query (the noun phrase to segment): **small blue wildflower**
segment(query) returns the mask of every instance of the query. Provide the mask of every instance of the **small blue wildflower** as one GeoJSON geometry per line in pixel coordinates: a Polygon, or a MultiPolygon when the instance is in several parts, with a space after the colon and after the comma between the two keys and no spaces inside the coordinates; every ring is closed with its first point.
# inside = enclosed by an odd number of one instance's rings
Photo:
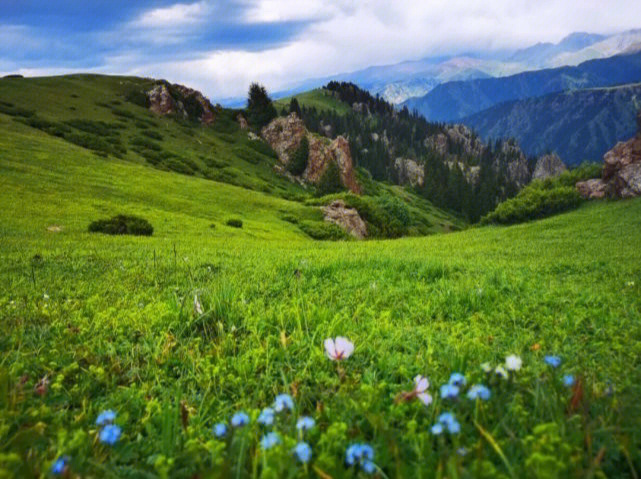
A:
{"type": "Polygon", "coordinates": [[[263,409],[257,420],[258,423],[268,426],[273,424],[274,420],[274,411],[273,409],[268,407],[268,408],[263,409]]]}
{"type": "Polygon", "coordinates": [[[315,425],[315,420],[312,418],[308,416],[304,416],[299,418],[295,427],[299,430],[305,431],[310,429],[314,427],[315,425]]]}
{"type": "Polygon", "coordinates": [[[232,416],[231,423],[232,427],[242,427],[248,424],[249,422],[249,417],[246,413],[241,411],[236,413],[232,416]]]}
{"type": "Polygon", "coordinates": [[[431,430],[434,435],[440,435],[443,431],[445,427],[447,430],[450,434],[456,434],[460,432],[460,424],[456,420],[452,413],[447,412],[441,414],[437,419],[437,423],[432,426],[431,430]]]}
{"type": "Polygon", "coordinates": [[[372,461],[366,460],[364,461],[363,461],[361,465],[361,469],[366,473],[369,474],[373,474],[375,471],[375,465],[372,461]]]}
{"type": "Polygon", "coordinates": [[[219,423],[213,426],[213,433],[217,438],[221,438],[225,436],[227,432],[227,428],[226,424],[222,423],[219,423]]]}
{"type": "Polygon", "coordinates": [[[281,412],[286,409],[291,410],[294,408],[294,403],[292,397],[288,394],[279,394],[275,399],[274,405],[273,407],[276,412],[281,412]]]}
{"type": "Polygon", "coordinates": [[[466,384],[466,381],[464,376],[460,373],[452,373],[449,380],[449,384],[451,385],[458,386],[462,386],[466,384]]]}
{"type": "Polygon", "coordinates": [[[545,363],[554,368],[557,368],[561,363],[561,358],[557,356],[549,355],[544,358],[545,363]]]}
{"type": "Polygon", "coordinates": [[[472,400],[480,399],[485,400],[489,400],[491,394],[489,389],[483,385],[474,385],[468,390],[467,397],[472,400]]]}
{"type": "Polygon", "coordinates": [[[109,424],[100,431],[99,438],[101,442],[109,445],[113,445],[117,442],[120,437],[121,433],[121,429],[118,425],[109,424]]]}
{"type": "Polygon", "coordinates": [[[468,453],[467,449],[465,447],[461,447],[457,449],[457,454],[462,457],[466,456],[468,453]]]}
{"type": "Polygon", "coordinates": [[[372,472],[374,466],[372,462],[374,456],[374,452],[372,447],[367,444],[356,443],[349,446],[346,451],[346,463],[350,466],[357,464],[366,472],[371,468],[372,472]]]}
{"type": "Polygon", "coordinates": [[[565,375],[563,378],[563,384],[567,387],[571,387],[574,385],[575,381],[575,379],[573,375],[565,375]]]}
{"type": "Polygon", "coordinates": [[[307,443],[303,442],[299,442],[294,448],[293,452],[297,459],[302,463],[308,463],[312,456],[312,449],[307,443]]]}
{"type": "Polygon", "coordinates": [[[440,394],[442,398],[447,399],[452,399],[457,397],[459,393],[459,387],[455,385],[451,384],[446,384],[440,387],[440,394]]]}
{"type": "Polygon", "coordinates": [[[260,442],[263,449],[267,450],[277,445],[281,442],[280,438],[278,434],[274,432],[267,433],[269,434],[264,435],[260,442]]]}
{"type": "Polygon", "coordinates": [[[63,474],[67,466],[70,459],[68,456],[61,456],[52,464],[51,469],[51,473],[55,475],[59,475],[63,474]]]}
{"type": "Polygon", "coordinates": [[[96,420],[96,425],[100,426],[104,426],[104,425],[113,423],[116,417],[116,413],[112,410],[105,410],[99,414],[96,420]]]}

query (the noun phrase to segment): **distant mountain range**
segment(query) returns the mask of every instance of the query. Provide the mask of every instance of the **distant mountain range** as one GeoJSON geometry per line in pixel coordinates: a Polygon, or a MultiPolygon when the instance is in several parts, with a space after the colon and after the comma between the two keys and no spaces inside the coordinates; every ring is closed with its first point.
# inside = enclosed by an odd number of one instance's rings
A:
{"type": "MultiPolygon", "coordinates": [[[[540,43],[527,48],[515,51],[489,52],[477,52],[461,55],[432,57],[390,65],[374,66],[361,70],[308,80],[286,90],[273,93],[273,98],[281,98],[317,88],[334,80],[354,83],[394,104],[400,104],[411,98],[422,97],[439,85],[447,82],[507,76],[527,71],[564,66],[575,66],[587,60],[603,58],[641,49],[641,29],[609,35],[603,35],[579,32],[570,34],[558,43],[540,43]]],[[[245,98],[217,100],[226,105],[240,106],[244,105],[245,98]]]]}
{"type": "Polygon", "coordinates": [[[641,52],[624,54],[604,59],[587,61],[575,67],[565,67],[527,72],[501,78],[480,79],[465,81],[449,82],[438,86],[425,96],[406,101],[403,105],[417,111],[431,121],[454,122],[504,102],[542,96],[557,92],[630,83],[641,81],[641,52]]]}
{"type": "Polygon", "coordinates": [[[512,137],[516,139],[525,153],[530,156],[539,156],[545,153],[554,151],[569,165],[575,165],[585,161],[601,161],[604,154],[617,142],[628,139],[636,132],[636,113],[641,107],[641,83],[620,86],[578,90],[551,94],[546,96],[503,103],[462,119],[461,122],[477,131],[484,140],[512,137]]]}

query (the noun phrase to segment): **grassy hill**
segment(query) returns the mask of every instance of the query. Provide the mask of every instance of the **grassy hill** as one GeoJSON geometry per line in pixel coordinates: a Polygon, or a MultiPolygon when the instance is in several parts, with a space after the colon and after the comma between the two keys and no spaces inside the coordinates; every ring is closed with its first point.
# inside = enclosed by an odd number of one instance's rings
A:
{"type": "Polygon", "coordinates": [[[345,103],[341,101],[331,91],[322,88],[312,90],[277,100],[274,103],[279,111],[284,110],[288,111],[291,99],[295,97],[301,107],[314,108],[320,111],[331,111],[340,114],[344,114],[350,112],[351,108],[345,103]]]}
{"type": "Polygon", "coordinates": [[[601,161],[604,154],[612,148],[617,142],[626,140],[633,136],[637,130],[636,115],[641,107],[641,83],[620,86],[589,89],[558,93],[541,97],[503,103],[459,121],[476,130],[484,139],[512,137],[516,139],[526,154],[533,156],[539,156],[549,151],[556,151],[568,165],[577,165],[584,161],[601,161]]]}
{"type": "MultiPolygon", "coordinates": [[[[354,473],[346,463],[346,448],[356,441],[371,444],[378,477],[630,477],[641,469],[640,353],[641,335],[641,200],[590,203],[569,214],[519,226],[477,228],[446,235],[367,242],[314,242],[281,215],[308,215],[313,207],[282,197],[300,192],[284,182],[278,195],[147,166],[134,152],[106,158],[0,113],[0,319],[0,477],[43,477],[58,457],[67,455],[70,477],[344,477],[354,473]],[[87,233],[88,222],[120,212],[145,216],[156,228],[152,237],[111,236],[87,233]],[[274,427],[257,424],[257,416],[280,392],[292,394],[296,410],[277,415],[274,427]],[[338,364],[324,355],[323,339],[341,335],[355,342],[354,355],[338,364]],[[96,417],[105,409],[113,409],[122,434],[113,447],[101,442],[96,417]],[[501,365],[508,354],[519,354],[524,366],[507,380],[482,371],[481,364],[501,365]],[[417,373],[428,376],[433,403],[427,407],[407,394],[417,373]],[[443,399],[438,390],[456,370],[468,379],[457,400],[443,399]],[[432,428],[442,412],[454,412],[461,432],[436,434],[432,428]],[[300,464],[291,450],[302,437],[313,449],[311,464],[300,464]],[[469,386],[483,382],[491,388],[490,401],[468,400],[469,386]],[[232,430],[228,418],[241,409],[249,414],[252,424],[232,430]],[[314,416],[316,426],[304,434],[294,428],[299,415],[314,416]],[[280,443],[267,451],[259,442],[267,431],[278,430],[280,443]],[[550,353],[562,357],[558,370],[546,365],[542,358],[550,353]],[[216,438],[211,426],[226,422],[227,436],[216,438]],[[244,220],[240,229],[225,225],[230,216],[244,220]],[[562,377],[574,374],[575,386],[565,387],[562,377]]],[[[230,156],[243,135],[195,128],[193,136],[131,107],[136,116],[165,125],[163,148],[194,158],[185,148],[202,143],[230,156]],[[224,134],[237,138],[233,144],[222,140],[224,134]]],[[[64,120],[65,103],[52,90],[50,121],[64,120]]],[[[85,107],[106,122],[115,122],[109,109],[85,107]]],[[[137,130],[132,120],[121,133],[124,145],[137,130]]],[[[256,165],[232,165],[250,171],[256,165]]]]}

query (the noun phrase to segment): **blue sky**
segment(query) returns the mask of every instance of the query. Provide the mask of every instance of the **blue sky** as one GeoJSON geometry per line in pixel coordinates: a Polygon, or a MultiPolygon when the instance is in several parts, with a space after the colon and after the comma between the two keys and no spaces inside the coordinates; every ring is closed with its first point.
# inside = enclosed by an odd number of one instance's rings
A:
{"type": "Polygon", "coordinates": [[[259,80],[272,90],[286,88],[307,78],[320,77],[375,65],[473,50],[487,50],[524,47],[539,41],[557,41],[572,31],[608,33],[641,27],[641,3],[637,0],[577,0],[411,0],[126,0],[0,0],[0,74],[19,72],[30,76],[82,71],[162,77],[202,89],[214,99],[243,95],[250,81],[259,80]]]}

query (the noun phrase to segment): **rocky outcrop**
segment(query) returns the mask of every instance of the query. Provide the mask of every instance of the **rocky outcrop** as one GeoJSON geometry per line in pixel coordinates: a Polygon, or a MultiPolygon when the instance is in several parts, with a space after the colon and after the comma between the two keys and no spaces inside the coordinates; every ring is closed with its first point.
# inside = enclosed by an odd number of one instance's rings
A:
{"type": "Polygon", "coordinates": [[[456,145],[461,153],[477,156],[481,154],[485,148],[483,142],[466,126],[459,123],[454,125],[445,125],[443,134],[442,132],[427,138],[424,143],[426,147],[430,148],[442,155],[447,155],[451,145],[456,145]]]}
{"type": "Polygon", "coordinates": [[[422,187],[424,184],[424,169],[423,165],[416,162],[415,160],[403,158],[395,158],[394,167],[397,173],[400,184],[409,184],[414,187],[422,187]]]}
{"type": "Polygon", "coordinates": [[[177,115],[186,118],[194,117],[204,124],[210,125],[215,121],[216,115],[216,109],[202,93],[198,91],[179,84],[169,84],[168,82],[162,81],[155,85],[153,89],[147,92],[147,96],[149,100],[149,109],[153,112],[159,115],[177,115]]]}
{"type": "Polygon", "coordinates": [[[542,180],[558,176],[567,170],[566,166],[556,153],[541,156],[537,161],[532,177],[533,180],[542,180]]]}
{"type": "Polygon", "coordinates": [[[640,111],[637,120],[639,127],[639,131],[636,136],[626,142],[620,142],[611,150],[605,154],[602,179],[608,186],[608,195],[617,197],[626,198],[641,196],[641,113],[640,111]]]}
{"type": "MultiPolygon", "coordinates": [[[[502,143],[500,152],[502,157],[507,164],[507,175],[509,180],[519,188],[523,187],[531,180],[531,175],[526,157],[516,142],[512,140],[509,140],[502,143]]],[[[495,167],[499,167],[498,162],[495,167]]]]}
{"type": "Polygon", "coordinates": [[[607,185],[600,179],[592,179],[576,183],[576,188],[581,196],[585,199],[603,199],[606,195],[607,189],[607,185]]]}
{"type": "Polygon", "coordinates": [[[364,239],[367,235],[367,230],[366,225],[356,209],[347,207],[343,200],[335,200],[330,204],[321,208],[325,221],[333,223],[337,225],[354,237],[358,239],[364,239]]]}
{"type": "Polygon", "coordinates": [[[307,166],[302,176],[309,183],[318,184],[330,163],[334,162],[338,165],[343,185],[354,193],[360,194],[361,189],[356,180],[349,142],[341,135],[331,142],[325,138],[311,134],[307,131],[303,122],[297,115],[293,113],[286,117],[280,117],[275,119],[262,129],[261,134],[263,138],[277,154],[280,162],[284,165],[289,164],[292,155],[299,147],[303,137],[307,138],[309,145],[309,153],[307,166]]]}

